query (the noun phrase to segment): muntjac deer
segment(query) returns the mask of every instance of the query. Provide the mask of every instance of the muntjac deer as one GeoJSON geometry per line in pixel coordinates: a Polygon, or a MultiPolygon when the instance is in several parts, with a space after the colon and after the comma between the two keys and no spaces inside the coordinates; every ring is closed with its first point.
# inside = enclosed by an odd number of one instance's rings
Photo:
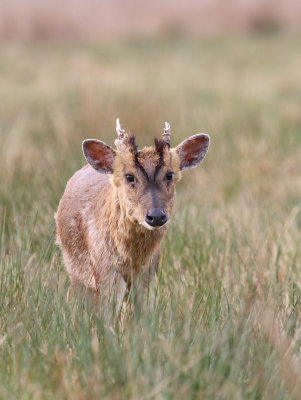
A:
{"type": "Polygon", "coordinates": [[[126,133],[121,127],[117,118],[116,127],[118,138],[115,142],[116,150],[99,140],[90,139],[83,141],[83,152],[88,164],[74,174],[68,182],[56,214],[57,242],[61,248],[65,265],[72,284],[80,283],[98,293],[108,293],[113,289],[117,291],[118,296],[121,300],[139,275],[145,287],[157,270],[160,243],[167,229],[176,197],[175,184],[179,181],[182,170],[194,168],[203,160],[208,150],[210,138],[207,134],[197,134],[190,137],[174,148],[170,148],[170,127],[167,122],[161,139],[155,139],[155,146],[138,150],[134,136],[126,133]]]}

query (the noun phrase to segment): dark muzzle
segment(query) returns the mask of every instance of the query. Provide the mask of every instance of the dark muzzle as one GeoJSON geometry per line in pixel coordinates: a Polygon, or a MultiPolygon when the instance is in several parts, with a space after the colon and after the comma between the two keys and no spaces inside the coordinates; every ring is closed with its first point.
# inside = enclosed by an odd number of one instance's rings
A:
{"type": "Polygon", "coordinates": [[[154,227],[158,227],[164,225],[167,221],[167,217],[165,213],[162,209],[158,208],[153,208],[149,210],[146,215],[145,220],[150,226],[154,227]]]}

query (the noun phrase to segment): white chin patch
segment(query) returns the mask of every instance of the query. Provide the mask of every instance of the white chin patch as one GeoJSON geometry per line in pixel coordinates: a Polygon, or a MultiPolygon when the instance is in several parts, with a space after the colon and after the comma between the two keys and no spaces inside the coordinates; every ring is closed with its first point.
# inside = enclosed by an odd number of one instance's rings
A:
{"type": "Polygon", "coordinates": [[[156,228],[151,226],[145,221],[141,223],[140,221],[139,224],[143,226],[147,229],[149,230],[153,230],[156,228]]]}
{"type": "Polygon", "coordinates": [[[144,222],[140,222],[138,223],[146,228],[146,229],[151,230],[158,230],[162,228],[167,226],[168,222],[167,222],[163,225],[161,226],[157,226],[153,227],[150,225],[145,221],[144,222]]]}

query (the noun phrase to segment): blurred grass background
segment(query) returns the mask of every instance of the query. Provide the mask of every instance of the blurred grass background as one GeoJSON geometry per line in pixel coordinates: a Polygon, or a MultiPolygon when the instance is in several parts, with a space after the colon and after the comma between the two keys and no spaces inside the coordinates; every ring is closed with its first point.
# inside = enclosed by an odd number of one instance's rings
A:
{"type": "Polygon", "coordinates": [[[0,399],[300,399],[301,288],[300,284],[301,174],[301,71],[300,34],[291,32],[261,32],[237,34],[231,33],[200,37],[170,34],[158,37],[137,37],[110,42],[100,41],[2,41],[0,55],[0,232],[0,399]],[[211,147],[203,164],[195,170],[185,172],[178,186],[178,198],[173,220],[163,244],[160,271],[140,314],[126,319],[124,328],[108,319],[105,309],[96,309],[84,298],[76,297],[67,302],[66,297],[69,284],[55,240],[53,216],[68,178],[85,163],[81,150],[81,141],[86,138],[98,138],[114,145],[116,117],[120,117],[123,128],[136,134],[138,145],[149,145],[162,133],[165,120],[171,123],[173,146],[198,131],[211,134],[211,147]]]}

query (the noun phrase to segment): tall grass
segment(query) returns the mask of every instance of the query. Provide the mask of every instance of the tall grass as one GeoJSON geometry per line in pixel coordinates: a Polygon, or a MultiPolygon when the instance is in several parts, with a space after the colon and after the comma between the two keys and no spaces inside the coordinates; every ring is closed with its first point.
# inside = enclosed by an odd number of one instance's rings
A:
{"type": "Polygon", "coordinates": [[[71,45],[37,44],[2,46],[0,57],[0,136],[1,140],[0,199],[0,263],[0,398],[7,399],[222,399],[300,399],[300,317],[301,137],[300,94],[301,79],[300,38],[295,36],[248,36],[243,38],[228,37],[199,41],[137,41],[111,46],[93,44],[71,45]],[[67,300],[69,283],[55,240],[53,216],[67,180],[85,162],[81,153],[81,140],[88,137],[100,138],[110,144],[115,140],[114,121],[118,115],[125,128],[135,133],[139,144],[151,144],[154,137],[161,134],[165,119],[171,123],[173,145],[196,132],[204,131],[211,134],[211,148],[205,161],[198,169],[184,173],[178,188],[177,210],[163,245],[159,273],[143,303],[142,312],[126,317],[123,326],[110,318],[110,310],[95,306],[85,295],[76,294],[67,300]]]}

